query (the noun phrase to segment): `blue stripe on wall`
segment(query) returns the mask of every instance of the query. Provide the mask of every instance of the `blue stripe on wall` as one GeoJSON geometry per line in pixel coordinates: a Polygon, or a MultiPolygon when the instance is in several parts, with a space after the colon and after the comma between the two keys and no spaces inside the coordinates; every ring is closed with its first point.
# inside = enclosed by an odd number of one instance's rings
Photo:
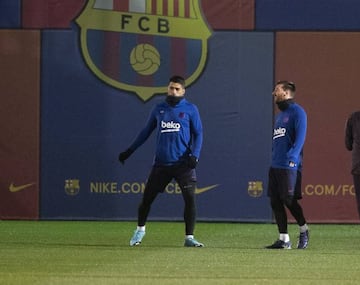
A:
{"type": "Polygon", "coordinates": [[[256,30],[352,30],[360,28],[360,4],[358,0],[303,0],[299,1],[279,0],[256,0],[256,14],[255,26],[256,30]]]}

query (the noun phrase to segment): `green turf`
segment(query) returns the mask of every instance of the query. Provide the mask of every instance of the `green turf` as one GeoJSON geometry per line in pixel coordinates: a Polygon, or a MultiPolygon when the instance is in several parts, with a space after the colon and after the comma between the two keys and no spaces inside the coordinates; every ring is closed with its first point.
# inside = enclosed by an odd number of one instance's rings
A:
{"type": "MultiPolygon", "coordinates": [[[[183,222],[148,222],[147,233],[140,247],[129,247],[128,243],[135,226],[135,222],[120,222],[0,221],[0,284],[12,285],[42,284],[46,285],[59,284],[150,284],[154,285],[163,284],[289,284],[293,285],[300,284],[360,284],[360,234],[358,225],[311,225],[311,237],[309,249],[303,250],[267,250],[262,248],[277,239],[276,226],[272,224],[212,223],[197,223],[196,238],[205,244],[206,248],[183,248],[183,222]]],[[[296,225],[290,225],[289,232],[294,245],[299,231],[296,225]]]]}

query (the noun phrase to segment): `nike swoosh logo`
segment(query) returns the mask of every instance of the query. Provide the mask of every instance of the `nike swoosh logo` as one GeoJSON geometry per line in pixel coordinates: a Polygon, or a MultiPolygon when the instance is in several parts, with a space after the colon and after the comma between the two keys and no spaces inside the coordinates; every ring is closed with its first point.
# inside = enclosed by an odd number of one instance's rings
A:
{"type": "Polygon", "coordinates": [[[196,194],[200,194],[210,190],[220,185],[218,184],[214,185],[213,185],[201,188],[196,188],[195,193],[196,194]]]}
{"type": "Polygon", "coordinates": [[[27,188],[35,184],[36,183],[32,183],[16,186],[12,183],[11,183],[9,187],[9,191],[13,193],[16,192],[18,192],[27,188]]]}

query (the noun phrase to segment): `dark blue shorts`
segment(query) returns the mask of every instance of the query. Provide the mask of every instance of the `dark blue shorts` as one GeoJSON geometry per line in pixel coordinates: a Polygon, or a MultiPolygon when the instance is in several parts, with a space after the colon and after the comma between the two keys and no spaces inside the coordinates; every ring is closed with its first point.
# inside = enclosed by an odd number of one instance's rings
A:
{"type": "Polygon", "coordinates": [[[301,199],[302,197],[301,185],[302,177],[301,171],[296,170],[284,169],[273,168],[271,167],[269,171],[268,190],[268,197],[280,197],[282,200],[289,196],[292,196],[296,199],[301,199]]]}
{"type": "Polygon", "coordinates": [[[154,191],[159,192],[163,192],[168,184],[174,179],[179,185],[181,189],[185,186],[196,182],[196,173],[195,169],[190,169],[187,165],[183,164],[167,166],[153,166],[146,184],[146,188],[152,192],[154,191]]]}

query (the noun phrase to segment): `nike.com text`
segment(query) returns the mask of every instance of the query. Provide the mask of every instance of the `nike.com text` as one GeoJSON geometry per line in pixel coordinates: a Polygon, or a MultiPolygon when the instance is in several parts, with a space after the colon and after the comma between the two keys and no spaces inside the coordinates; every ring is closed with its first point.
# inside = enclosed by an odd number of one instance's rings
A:
{"type": "MultiPolygon", "coordinates": [[[[145,182],[139,183],[141,182],[125,182],[121,184],[114,182],[90,182],[90,192],[96,194],[143,194],[145,187],[145,182]]],[[[166,188],[164,192],[171,194],[181,194],[181,189],[177,183],[169,183],[166,188]]]]}
{"type": "Polygon", "coordinates": [[[348,184],[342,185],[343,184],[337,185],[332,184],[330,185],[326,185],[320,184],[314,185],[310,184],[305,186],[303,194],[307,196],[355,196],[355,189],[353,185],[346,185],[348,184]]]}

